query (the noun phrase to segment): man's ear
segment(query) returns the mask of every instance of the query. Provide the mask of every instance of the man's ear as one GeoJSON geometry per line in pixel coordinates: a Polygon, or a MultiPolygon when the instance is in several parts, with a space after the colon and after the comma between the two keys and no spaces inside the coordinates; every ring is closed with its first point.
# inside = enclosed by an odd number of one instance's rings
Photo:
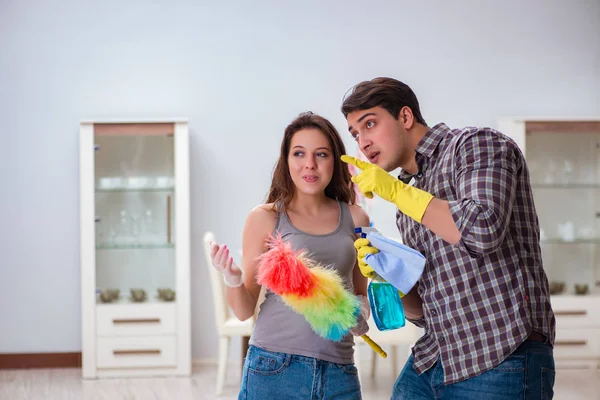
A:
{"type": "Polygon", "coordinates": [[[399,112],[398,117],[398,121],[402,124],[405,129],[410,129],[414,126],[415,122],[414,116],[412,111],[410,107],[406,106],[403,106],[399,112]]]}

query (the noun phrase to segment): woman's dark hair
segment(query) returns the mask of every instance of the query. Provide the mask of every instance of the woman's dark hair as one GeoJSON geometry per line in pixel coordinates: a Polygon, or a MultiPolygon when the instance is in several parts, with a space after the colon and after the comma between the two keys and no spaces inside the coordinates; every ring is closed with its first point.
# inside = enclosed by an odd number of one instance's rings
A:
{"type": "Polygon", "coordinates": [[[266,202],[273,203],[276,207],[288,205],[294,196],[296,189],[289,172],[288,158],[292,139],[295,133],[301,130],[310,128],[317,129],[327,137],[333,154],[334,167],[331,181],[325,190],[325,195],[330,198],[351,204],[355,204],[356,195],[351,180],[351,175],[346,164],[340,160],[340,156],[347,153],[342,139],[335,127],[326,119],[311,112],[303,112],[287,126],[281,146],[280,155],[273,172],[273,178],[266,202]]]}

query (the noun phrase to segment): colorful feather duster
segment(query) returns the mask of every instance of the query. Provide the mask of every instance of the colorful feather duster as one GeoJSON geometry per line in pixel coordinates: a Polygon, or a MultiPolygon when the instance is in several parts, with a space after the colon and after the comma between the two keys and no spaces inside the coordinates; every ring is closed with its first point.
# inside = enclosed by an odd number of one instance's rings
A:
{"type": "MultiPolygon", "coordinates": [[[[360,301],[355,295],[346,290],[339,275],[334,271],[326,268],[309,258],[306,251],[294,251],[289,244],[285,242],[279,237],[272,237],[270,241],[270,250],[260,257],[257,277],[257,282],[281,297],[284,302],[297,313],[303,315],[313,330],[322,337],[334,341],[340,341],[356,323],[360,310],[360,301]]],[[[376,351],[385,358],[385,352],[366,335],[362,335],[363,339],[376,351]]]]}

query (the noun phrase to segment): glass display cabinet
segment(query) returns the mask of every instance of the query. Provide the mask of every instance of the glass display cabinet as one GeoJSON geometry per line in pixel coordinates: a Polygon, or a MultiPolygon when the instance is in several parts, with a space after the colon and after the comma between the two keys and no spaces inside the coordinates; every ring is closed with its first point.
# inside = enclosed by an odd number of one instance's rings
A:
{"type": "Polygon", "coordinates": [[[552,305],[556,315],[557,331],[555,354],[558,363],[600,367],[600,274],[600,118],[589,119],[507,118],[500,121],[498,130],[514,139],[525,154],[530,173],[534,199],[540,222],[540,234],[543,262],[549,279],[552,305]]]}
{"type": "Polygon", "coordinates": [[[80,225],[82,301],[82,368],[84,378],[127,376],[189,375],[191,371],[190,314],[190,256],[189,137],[187,121],[159,121],[111,122],[90,121],[80,123],[80,225]]]}

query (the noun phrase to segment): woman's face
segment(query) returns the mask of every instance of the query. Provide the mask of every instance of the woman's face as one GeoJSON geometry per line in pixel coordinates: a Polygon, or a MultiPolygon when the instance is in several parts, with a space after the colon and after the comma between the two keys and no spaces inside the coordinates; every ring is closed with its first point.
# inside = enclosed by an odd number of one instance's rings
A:
{"type": "Polygon", "coordinates": [[[331,181],[333,174],[335,161],[331,147],[327,138],[319,129],[313,128],[301,129],[293,135],[290,145],[290,150],[288,156],[289,171],[293,182],[297,190],[302,193],[311,195],[322,194],[331,181]]]}

